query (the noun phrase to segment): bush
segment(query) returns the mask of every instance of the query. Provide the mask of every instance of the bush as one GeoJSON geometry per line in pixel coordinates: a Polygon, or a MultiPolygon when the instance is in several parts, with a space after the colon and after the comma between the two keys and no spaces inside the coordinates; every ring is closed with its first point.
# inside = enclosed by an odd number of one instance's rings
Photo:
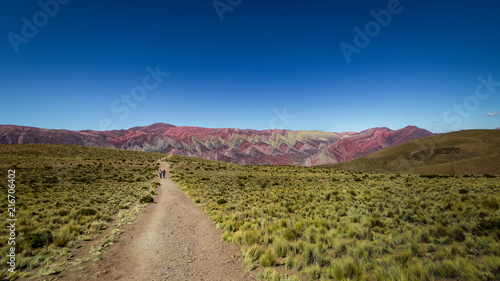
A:
{"type": "Polygon", "coordinates": [[[500,218],[494,218],[488,217],[486,218],[480,218],[478,224],[474,227],[473,232],[478,235],[484,235],[495,229],[500,229],[500,218]]]}
{"type": "Polygon", "coordinates": [[[219,199],[216,201],[219,205],[227,203],[227,201],[226,200],[222,198],[223,199],[219,199]]]}
{"type": "Polygon", "coordinates": [[[455,241],[457,242],[461,242],[465,241],[466,238],[465,235],[462,230],[458,227],[454,227],[451,231],[452,234],[455,241]]]}
{"type": "Polygon", "coordinates": [[[150,195],[145,195],[147,196],[142,197],[139,202],[142,204],[152,203],[154,202],[154,198],[150,195]]]}
{"type": "Polygon", "coordinates": [[[77,214],[80,215],[87,216],[91,216],[96,214],[97,212],[96,210],[88,208],[83,208],[79,210],[77,214]]]}
{"type": "Polygon", "coordinates": [[[30,233],[26,235],[24,239],[33,249],[36,248],[40,248],[53,242],[53,237],[51,231],[47,230],[43,230],[45,231],[41,232],[30,233]]]}
{"type": "Polygon", "coordinates": [[[494,198],[485,198],[483,202],[483,205],[488,208],[495,210],[497,210],[499,208],[499,204],[497,200],[494,198]]]}

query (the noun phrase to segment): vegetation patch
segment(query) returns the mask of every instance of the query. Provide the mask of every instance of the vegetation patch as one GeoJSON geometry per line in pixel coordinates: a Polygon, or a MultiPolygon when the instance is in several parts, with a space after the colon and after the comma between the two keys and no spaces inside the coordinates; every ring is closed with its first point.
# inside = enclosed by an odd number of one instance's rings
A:
{"type": "Polygon", "coordinates": [[[170,157],[172,178],[216,223],[218,228],[224,230],[222,237],[225,241],[241,246],[247,271],[262,268],[257,275],[258,280],[464,280],[500,280],[500,222],[498,218],[500,195],[500,181],[499,177],[479,176],[454,176],[356,173],[320,167],[270,166],[240,166],[221,162],[177,156],[170,157]],[[220,204],[222,197],[226,203],[220,204]]]}
{"type": "MultiPolygon", "coordinates": [[[[83,242],[95,239],[104,229],[129,222],[141,208],[136,208],[141,198],[151,196],[151,192],[156,190],[159,184],[150,182],[156,177],[158,169],[157,160],[166,156],[161,154],[67,145],[0,145],[0,153],[2,157],[0,164],[0,174],[7,175],[7,169],[16,168],[16,246],[17,273],[8,275],[4,265],[1,277],[13,279],[21,277],[53,275],[59,273],[71,259],[73,249],[80,247],[83,242]]],[[[6,264],[10,247],[8,243],[9,232],[3,227],[0,231],[0,263],[6,264]]],[[[7,217],[7,202],[0,202],[0,217],[7,217]]],[[[7,185],[0,185],[1,194],[7,194],[7,185]]],[[[102,244],[112,243],[114,236],[109,236],[102,244]]]]}

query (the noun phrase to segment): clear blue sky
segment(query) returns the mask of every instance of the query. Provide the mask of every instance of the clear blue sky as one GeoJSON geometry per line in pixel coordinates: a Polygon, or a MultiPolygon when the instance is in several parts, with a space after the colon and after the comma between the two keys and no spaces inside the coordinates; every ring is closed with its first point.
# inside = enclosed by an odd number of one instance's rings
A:
{"type": "Polygon", "coordinates": [[[161,122],[172,124],[218,128],[227,127],[260,129],[285,128],[296,130],[358,131],[377,126],[384,126],[394,129],[415,125],[435,132],[475,128],[496,128],[500,125],[500,69],[500,2],[492,0],[468,1],[393,0],[385,1],[304,1],[221,0],[217,1],[174,0],[168,1],[87,1],[65,0],[17,1],[7,0],[0,4],[0,84],[1,101],[0,123],[73,130],[114,128],[119,129],[161,122]],[[479,76],[490,82],[480,83],[479,76]]]}

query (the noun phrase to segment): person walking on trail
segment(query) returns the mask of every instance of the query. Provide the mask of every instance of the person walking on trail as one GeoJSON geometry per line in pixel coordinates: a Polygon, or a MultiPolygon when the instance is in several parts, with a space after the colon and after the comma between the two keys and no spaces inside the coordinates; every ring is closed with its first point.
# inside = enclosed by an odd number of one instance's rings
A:
{"type": "Polygon", "coordinates": [[[165,178],[166,172],[165,168],[162,172],[163,174],[163,178],[165,178]]]}
{"type": "Polygon", "coordinates": [[[163,170],[159,169],[159,176],[161,179],[162,175],[162,171],[163,170]]]}

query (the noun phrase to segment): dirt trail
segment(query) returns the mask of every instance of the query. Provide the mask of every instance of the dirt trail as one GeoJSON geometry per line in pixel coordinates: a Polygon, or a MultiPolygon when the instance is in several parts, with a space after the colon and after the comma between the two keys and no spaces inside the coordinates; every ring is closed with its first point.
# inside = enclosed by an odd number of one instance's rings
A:
{"type": "MultiPolygon", "coordinates": [[[[237,246],[221,241],[221,231],[216,229],[215,225],[180,189],[170,178],[167,171],[167,179],[160,179],[161,186],[158,188],[154,203],[149,205],[118,239],[117,243],[111,246],[102,256],[103,260],[92,264],[85,264],[83,272],[78,270],[72,273],[78,275],[78,280],[203,280],[255,280],[253,275],[245,271],[241,259],[234,256],[241,256],[241,252],[237,246]]],[[[169,171],[169,164],[162,162],[160,168],[169,171]]]]}

